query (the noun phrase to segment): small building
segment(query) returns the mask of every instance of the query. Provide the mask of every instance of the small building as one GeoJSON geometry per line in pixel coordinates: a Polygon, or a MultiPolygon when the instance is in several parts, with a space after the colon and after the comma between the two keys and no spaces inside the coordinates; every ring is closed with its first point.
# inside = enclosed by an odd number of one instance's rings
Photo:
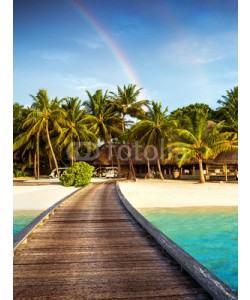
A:
{"type": "MultiPolygon", "coordinates": [[[[217,181],[233,181],[238,179],[238,150],[222,152],[214,158],[210,158],[206,160],[203,160],[203,167],[205,178],[206,180],[217,181]]],[[[164,168],[168,178],[189,179],[199,179],[199,165],[197,160],[192,160],[183,164],[181,168],[177,168],[177,161],[171,160],[165,160],[164,168]]]]}
{"type": "Polygon", "coordinates": [[[221,173],[215,175],[219,176],[217,175],[223,176],[225,181],[234,180],[238,180],[238,149],[234,150],[221,152],[214,160],[214,163],[219,165],[221,173]]]}
{"type": "Polygon", "coordinates": [[[137,178],[144,178],[148,172],[148,168],[147,164],[149,163],[151,170],[153,171],[157,169],[157,164],[158,152],[155,146],[142,146],[136,143],[134,144],[115,144],[111,143],[109,144],[104,144],[98,148],[96,150],[93,156],[87,162],[97,168],[104,167],[117,167],[120,171],[120,177],[129,178],[129,174],[131,171],[131,164],[133,164],[134,171],[137,178]]]}

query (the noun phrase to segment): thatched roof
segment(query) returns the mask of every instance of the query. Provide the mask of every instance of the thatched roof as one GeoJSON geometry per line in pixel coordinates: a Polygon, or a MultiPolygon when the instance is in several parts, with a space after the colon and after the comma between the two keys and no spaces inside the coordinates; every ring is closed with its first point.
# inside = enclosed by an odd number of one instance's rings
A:
{"type": "Polygon", "coordinates": [[[234,150],[228,151],[225,151],[220,153],[215,159],[215,163],[226,164],[238,164],[238,149],[234,150]]]}
{"type": "MultiPolygon", "coordinates": [[[[177,165],[177,160],[171,159],[167,159],[164,161],[164,165],[170,166],[174,166],[177,165]]],[[[183,164],[183,166],[193,165],[197,165],[198,164],[198,160],[193,159],[183,164]]],[[[203,160],[203,163],[210,164],[215,164],[214,159],[212,158],[208,158],[210,159],[203,160]]]]}
{"type": "Polygon", "coordinates": [[[93,159],[91,162],[95,167],[100,165],[104,166],[108,166],[112,164],[112,159],[114,164],[117,164],[117,158],[119,158],[121,165],[127,165],[130,156],[134,165],[145,165],[147,162],[147,156],[151,165],[156,165],[156,160],[158,157],[158,153],[156,149],[152,146],[147,148],[142,146],[137,145],[119,144],[104,144],[97,149],[96,153],[93,157],[93,159]]]}

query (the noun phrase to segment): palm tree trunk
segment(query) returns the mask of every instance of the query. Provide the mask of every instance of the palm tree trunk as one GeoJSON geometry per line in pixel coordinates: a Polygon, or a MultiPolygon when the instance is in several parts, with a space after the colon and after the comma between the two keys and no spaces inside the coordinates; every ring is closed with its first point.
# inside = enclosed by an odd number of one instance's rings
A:
{"type": "Polygon", "coordinates": [[[160,177],[161,180],[165,180],[164,179],[161,169],[160,158],[157,159],[157,164],[160,177]]]}
{"type": "Polygon", "coordinates": [[[228,180],[227,168],[227,164],[225,164],[224,166],[225,178],[226,183],[228,180]]]}
{"type": "Polygon", "coordinates": [[[117,155],[117,161],[118,171],[117,178],[121,178],[121,166],[119,157],[117,155]]]}
{"type": "Polygon", "coordinates": [[[199,167],[200,179],[200,183],[205,183],[205,178],[203,170],[202,161],[202,159],[199,159],[199,167]]]}
{"type": "Polygon", "coordinates": [[[35,150],[34,157],[34,175],[35,179],[39,179],[37,177],[37,154],[35,150]]]}
{"type": "Polygon", "coordinates": [[[51,172],[53,168],[51,160],[51,156],[49,155],[48,154],[49,164],[49,165],[51,172]]]}
{"type": "Polygon", "coordinates": [[[129,158],[129,179],[136,181],[136,178],[135,173],[133,163],[131,158],[129,158]]]}
{"type": "Polygon", "coordinates": [[[125,133],[125,116],[123,113],[122,120],[121,124],[122,126],[122,133],[125,133]]]}
{"type": "Polygon", "coordinates": [[[131,150],[128,149],[126,154],[128,158],[129,167],[129,171],[128,178],[129,179],[136,181],[136,177],[134,169],[133,162],[131,158],[131,150]]]}
{"type": "Polygon", "coordinates": [[[36,167],[37,165],[36,179],[38,180],[40,176],[40,149],[39,142],[40,134],[40,130],[37,134],[37,140],[36,147],[37,155],[36,159],[37,157],[37,162],[36,167]]]}
{"type": "Polygon", "coordinates": [[[145,177],[145,179],[149,179],[154,178],[154,176],[152,172],[150,167],[150,163],[148,159],[147,160],[147,167],[148,171],[145,177]]]}
{"type": "MultiPolygon", "coordinates": [[[[75,157],[74,148],[73,136],[71,132],[71,145],[70,149],[71,161],[71,165],[72,167],[75,161],[76,161],[75,157]]],[[[80,149],[80,142],[78,142],[79,146],[80,149]]]]}
{"type": "Polygon", "coordinates": [[[70,152],[71,160],[71,166],[73,166],[74,162],[74,148],[72,140],[71,142],[70,152]]]}
{"type": "Polygon", "coordinates": [[[49,145],[52,155],[55,165],[58,178],[59,178],[59,173],[57,161],[54,153],[50,138],[49,133],[48,124],[48,120],[46,120],[46,132],[47,138],[49,145]]]}

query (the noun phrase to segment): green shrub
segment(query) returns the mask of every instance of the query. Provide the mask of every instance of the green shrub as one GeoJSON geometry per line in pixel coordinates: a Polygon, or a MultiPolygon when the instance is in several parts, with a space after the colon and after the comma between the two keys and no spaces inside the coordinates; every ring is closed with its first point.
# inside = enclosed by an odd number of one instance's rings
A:
{"type": "Polygon", "coordinates": [[[61,177],[60,179],[60,183],[64,186],[75,186],[77,187],[82,186],[88,184],[91,180],[92,175],[93,173],[94,167],[85,162],[78,162],[73,164],[73,166],[68,169],[67,170],[67,174],[61,177]]]}
{"type": "Polygon", "coordinates": [[[30,176],[30,172],[20,170],[16,169],[18,170],[14,170],[14,177],[21,177],[30,176]]]}

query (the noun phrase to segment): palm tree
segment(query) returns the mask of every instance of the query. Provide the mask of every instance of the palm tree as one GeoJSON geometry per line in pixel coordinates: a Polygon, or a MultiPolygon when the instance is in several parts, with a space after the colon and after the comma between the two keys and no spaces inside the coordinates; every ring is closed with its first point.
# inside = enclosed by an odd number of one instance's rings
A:
{"type": "MultiPolygon", "coordinates": [[[[164,179],[161,169],[162,150],[162,143],[165,143],[168,136],[169,124],[167,116],[168,108],[163,109],[162,104],[154,101],[152,101],[150,106],[148,106],[148,111],[145,116],[143,120],[140,121],[131,128],[131,132],[130,137],[135,140],[139,140],[139,143],[143,145],[154,145],[157,149],[158,155],[157,160],[157,164],[159,173],[162,180],[164,179]]],[[[149,165],[149,160],[148,162],[148,177],[151,177],[151,171],[149,165]]]]}
{"type": "Polygon", "coordinates": [[[143,100],[137,101],[137,97],[138,97],[142,88],[136,90],[136,85],[129,84],[127,87],[124,85],[122,90],[122,88],[118,86],[117,89],[118,89],[118,93],[110,92],[111,96],[112,103],[117,111],[121,114],[122,124],[122,132],[125,133],[125,125],[132,122],[130,122],[125,120],[125,117],[128,115],[132,117],[140,117],[140,116],[145,114],[143,107],[144,106],[148,104],[148,100],[143,100]]]}
{"type": "Polygon", "coordinates": [[[190,112],[190,113],[183,116],[183,122],[182,127],[179,127],[174,130],[175,137],[173,142],[169,143],[168,147],[173,155],[180,154],[180,158],[178,159],[177,166],[180,167],[185,163],[193,159],[198,161],[199,165],[200,181],[201,183],[205,183],[205,179],[202,164],[204,159],[207,159],[216,155],[223,151],[230,150],[237,148],[234,143],[234,133],[230,132],[221,132],[224,122],[217,123],[211,122],[209,124],[207,115],[204,111],[196,109],[190,112]]]}
{"type": "Polygon", "coordinates": [[[37,160],[36,141],[36,137],[34,138],[32,137],[28,139],[28,133],[26,132],[22,132],[14,139],[13,148],[13,154],[14,152],[13,158],[16,159],[21,157],[22,161],[22,170],[26,169],[27,161],[28,159],[28,165],[32,164],[31,156],[34,155],[34,164],[33,162],[34,170],[34,175],[37,180],[38,173],[37,175],[37,160]],[[27,156],[26,154],[28,154],[28,158],[27,156]]]}
{"type": "Polygon", "coordinates": [[[234,132],[238,135],[238,86],[234,86],[233,90],[227,91],[227,95],[226,96],[222,96],[223,100],[219,100],[216,102],[221,105],[218,109],[217,107],[216,113],[218,120],[225,120],[225,130],[229,130],[234,132]]]}
{"type": "Polygon", "coordinates": [[[121,133],[120,119],[117,113],[108,101],[108,92],[107,90],[103,96],[102,90],[97,90],[93,95],[88,91],[86,91],[88,95],[89,100],[82,102],[86,110],[86,116],[84,117],[84,121],[88,129],[95,134],[95,136],[106,143],[111,142],[112,138],[120,135],[121,133]]]}
{"type": "MultiPolygon", "coordinates": [[[[23,128],[28,128],[28,139],[32,135],[36,135],[37,139],[37,152],[39,155],[39,141],[41,133],[45,131],[47,140],[54,162],[57,171],[57,175],[59,175],[58,168],[57,160],[53,149],[50,137],[50,133],[49,128],[50,122],[53,122],[53,128],[60,129],[59,123],[58,122],[61,118],[65,117],[65,113],[59,106],[60,101],[57,98],[50,100],[46,91],[48,90],[40,89],[36,96],[31,95],[34,101],[31,107],[33,109],[28,115],[23,125],[23,128]]],[[[38,168],[39,171],[39,165],[38,168]]]]}
{"type": "Polygon", "coordinates": [[[69,146],[69,150],[71,161],[72,166],[76,159],[75,152],[75,148],[74,143],[78,143],[78,148],[80,148],[82,142],[87,142],[96,143],[97,140],[95,135],[88,129],[85,123],[85,111],[81,109],[81,100],[77,97],[68,97],[63,99],[66,103],[61,105],[63,110],[64,108],[66,117],[62,119],[60,121],[61,128],[59,130],[59,136],[56,143],[57,145],[59,144],[61,150],[69,146]]]}

